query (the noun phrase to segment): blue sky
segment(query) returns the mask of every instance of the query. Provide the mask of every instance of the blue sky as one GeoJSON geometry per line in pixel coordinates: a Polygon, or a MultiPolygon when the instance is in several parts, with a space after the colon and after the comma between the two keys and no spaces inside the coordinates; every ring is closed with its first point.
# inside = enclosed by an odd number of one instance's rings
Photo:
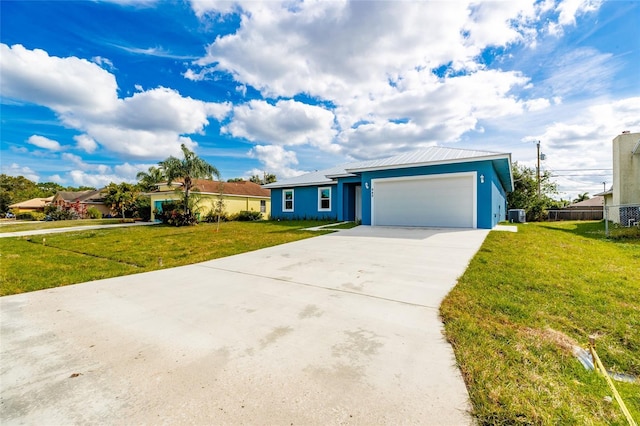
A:
{"type": "Polygon", "coordinates": [[[1,1],[0,77],[2,129],[0,153],[2,173],[70,185],[104,186],[110,182],[134,181],[136,173],[178,152],[182,142],[219,169],[224,178],[247,177],[265,170],[282,178],[351,161],[381,157],[433,145],[512,153],[513,160],[534,167],[536,158],[535,141],[540,140],[545,159],[543,169],[552,171],[565,200],[585,191],[594,194],[611,185],[611,140],[623,130],[640,131],[640,38],[636,30],[640,17],[640,1],[567,0],[474,2],[295,1],[243,2],[206,0],[178,1],[1,1]]]}

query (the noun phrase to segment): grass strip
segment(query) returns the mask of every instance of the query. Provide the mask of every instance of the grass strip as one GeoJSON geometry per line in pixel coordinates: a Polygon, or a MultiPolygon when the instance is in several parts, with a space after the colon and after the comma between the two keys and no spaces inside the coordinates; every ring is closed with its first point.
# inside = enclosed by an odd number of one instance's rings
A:
{"type": "MultiPolygon", "coordinates": [[[[595,372],[585,370],[571,353],[574,344],[586,348],[589,335],[598,335],[598,351],[607,369],[640,377],[640,240],[623,239],[614,241],[604,239],[602,222],[561,222],[518,225],[519,233],[491,232],[457,284],[440,307],[447,337],[452,344],[473,404],[473,413],[479,424],[583,424],[624,425],[626,421],[616,404],[604,399],[611,394],[606,384],[595,372]]],[[[640,417],[640,383],[615,383],[634,417],[640,417]]]]}
{"type": "Polygon", "coordinates": [[[330,222],[295,221],[266,222],[224,222],[217,233],[215,224],[201,224],[197,226],[176,228],[162,225],[77,231],[55,234],[0,239],[0,295],[7,295],[141,272],[191,264],[321,235],[324,232],[302,231],[301,228],[322,225],[330,222]]]}

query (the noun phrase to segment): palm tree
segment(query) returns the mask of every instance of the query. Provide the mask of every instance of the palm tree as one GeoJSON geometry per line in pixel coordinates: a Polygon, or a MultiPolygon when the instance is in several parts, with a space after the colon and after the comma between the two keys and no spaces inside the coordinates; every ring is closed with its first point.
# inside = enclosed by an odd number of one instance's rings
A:
{"type": "Polygon", "coordinates": [[[577,198],[572,201],[575,203],[576,203],[584,201],[590,199],[588,192],[584,192],[586,193],[579,194],[577,198]]]}
{"type": "Polygon", "coordinates": [[[152,191],[157,184],[165,180],[163,169],[152,166],[148,168],[148,172],[141,171],[137,173],[136,178],[139,182],[140,187],[144,191],[152,191]]]}
{"type": "Polygon", "coordinates": [[[220,173],[216,168],[197,156],[194,152],[190,151],[183,143],[181,149],[183,153],[183,160],[172,156],[158,163],[163,171],[168,185],[179,178],[183,181],[185,215],[190,217],[189,200],[190,192],[193,186],[193,179],[212,179],[213,177],[220,178],[220,173]]]}

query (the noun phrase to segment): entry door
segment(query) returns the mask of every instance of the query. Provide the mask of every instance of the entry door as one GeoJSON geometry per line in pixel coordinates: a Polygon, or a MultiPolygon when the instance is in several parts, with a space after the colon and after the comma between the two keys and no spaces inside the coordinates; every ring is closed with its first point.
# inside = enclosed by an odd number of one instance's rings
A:
{"type": "Polygon", "coordinates": [[[361,187],[362,186],[358,185],[355,188],[355,221],[357,222],[362,220],[362,192],[361,187]]]}

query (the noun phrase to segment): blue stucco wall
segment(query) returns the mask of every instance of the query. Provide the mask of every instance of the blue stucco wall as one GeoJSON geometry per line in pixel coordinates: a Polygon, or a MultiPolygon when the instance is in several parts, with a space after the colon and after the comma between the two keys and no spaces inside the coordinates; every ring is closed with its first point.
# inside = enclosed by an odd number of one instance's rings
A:
{"type": "Polygon", "coordinates": [[[338,203],[339,198],[338,196],[337,185],[323,185],[331,188],[331,211],[318,211],[318,187],[316,186],[271,189],[271,218],[276,219],[294,220],[301,219],[337,219],[338,203]],[[282,194],[285,189],[294,189],[294,207],[293,212],[282,212],[282,194]]]}
{"type": "Polygon", "coordinates": [[[354,220],[354,207],[355,184],[360,184],[362,192],[362,225],[371,225],[371,179],[466,172],[477,172],[476,190],[477,208],[476,215],[478,228],[490,229],[506,218],[506,195],[491,161],[472,162],[367,172],[363,172],[361,176],[338,179],[338,183],[334,185],[325,185],[331,187],[331,211],[318,211],[318,186],[294,187],[294,212],[282,212],[282,197],[283,189],[277,188],[271,190],[271,216],[275,219],[323,219],[354,220]],[[484,175],[484,182],[479,178],[484,175]]]}

